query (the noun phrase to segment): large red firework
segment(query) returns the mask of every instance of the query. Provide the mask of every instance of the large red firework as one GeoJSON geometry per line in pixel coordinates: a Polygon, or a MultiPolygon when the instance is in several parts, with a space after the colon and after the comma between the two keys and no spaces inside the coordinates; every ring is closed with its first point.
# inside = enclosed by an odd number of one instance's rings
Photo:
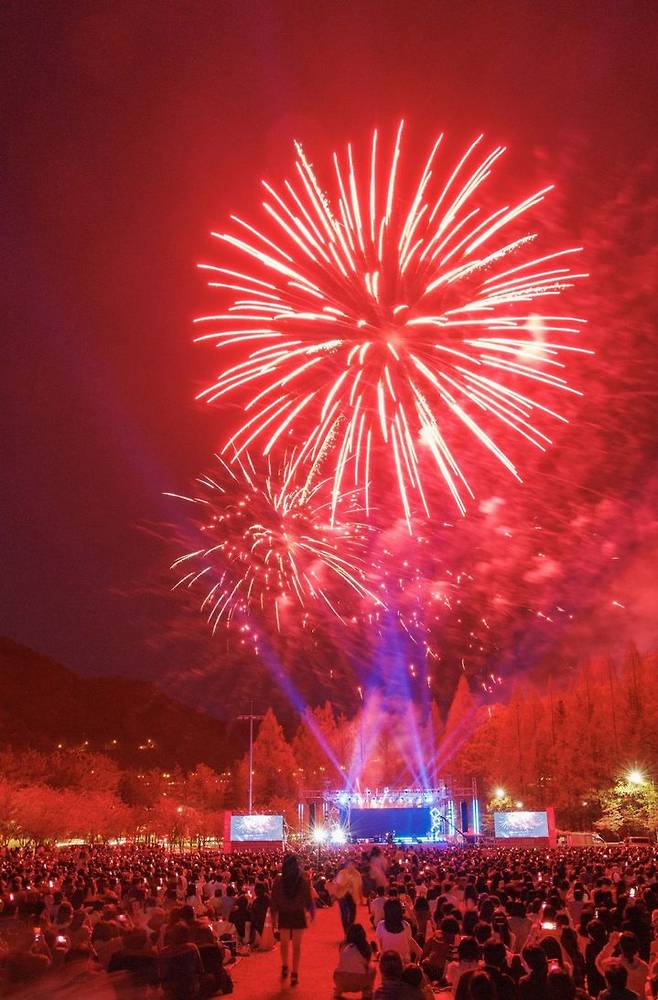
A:
{"type": "Polygon", "coordinates": [[[342,160],[334,153],[335,191],[330,195],[318,179],[301,146],[297,144],[296,179],[277,188],[263,181],[268,196],[262,204],[269,221],[264,230],[232,215],[236,231],[212,234],[250,262],[251,267],[199,265],[211,273],[210,285],[229,297],[222,312],[197,318],[204,330],[197,339],[240,352],[199,395],[210,403],[241,391],[245,417],[226,442],[223,453],[238,456],[257,443],[266,457],[292,433],[302,445],[301,462],[330,458],[333,483],[333,514],[347,479],[364,488],[366,510],[370,507],[371,484],[384,475],[384,465],[372,457],[387,449],[408,525],[417,508],[428,514],[427,475],[441,475],[462,513],[471,490],[456,452],[459,428],[464,428],[518,479],[516,465],[494,437],[493,426],[505,425],[542,450],[551,442],[541,426],[547,417],[565,419],[543,400],[546,390],[575,393],[564,378],[564,356],[585,350],[576,341],[584,320],[551,308],[548,314],[538,312],[538,300],[551,301],[585,274],[573,272],[567,263],[578,246],[536,255],[534,233],[519,232],[517,219],[542,202],[550,187],[486,212],[474,199],[505,149],[499,146],[484,154],[480,135],[455,164],[437,173],[443,136],[436,140],[408,199],[400,194],[401,122],[387,167],[383,168],[378,131],[374,131],[366,164],[358,171],[351,144],[342,160]]]}

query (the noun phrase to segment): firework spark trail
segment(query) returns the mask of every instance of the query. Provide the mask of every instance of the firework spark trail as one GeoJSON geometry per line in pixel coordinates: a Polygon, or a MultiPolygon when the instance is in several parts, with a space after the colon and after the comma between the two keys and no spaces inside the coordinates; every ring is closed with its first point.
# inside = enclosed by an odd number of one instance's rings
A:
{"type": "Polygon", "coordinates": [[[337,582],[376,604],[382,603],[367,588],[362,560],[368,527],[355,520],[358,510],[354,491],[340,496],[341,517],[329,523],[326,480],[311,482],[312,471],[300,487],[289,484],[296,465],[294,456],[274,472],[269,462],[259,471],[246,452],[231,466],[218,455],[218,475],[202,475],[197,481],[202,488],[199,496],[168,495],[199,507],[199,528],[204,544],[176,558],[171,568],[182,573],[172,589],[193,587],[200,581],[207,587],[201,607],[215,631],[222,621],[228,626],[236,614],[247,615],[253,611],[272,612],[279,630],[281,609],[290,600],[304,608],[308,602],[322,600],[339,619],[341,614],[328,584],[337,582]]]}
{"type": "Polygon", "coordinates": [[[196,318],[204,331],[195,340],[213,342],[217,348],[240,345],[242,358],[224,368],[199,397],[212,403],[246,387],[245,418],[223,448],[233,464],[256,440],[266,456],[292,431],[304,442],[298,457],[300,466],[331,450],[333,483],[332,518],[346,477],[366,488],[366,508],[378,464],[371,461],[376,446],[387,447],[409,530],[416,502],[429,515],[424,479],[427,465],[441,476],[463,514],[465,494],[474,495],[449,440],[454,425],[464,427],[517,479],[518,468],[480,421],[503,424],[543,451],[551,439],[534,424],[538,416],[565,419],[518,388],[522,379],[530,387],[578,394],[563,377],[563,354],[592,353],[561,339],[578,335],[585,320],[556,312],[537,314],[536,300],[552,299],[587,274],[570,270],[567,260],[582,248],[574,247],[525,259],[510,267],[512,256],[526,253],[537,234],[506,234],[509,226],[544,200],[550,186],[486,214],[472,200],[505,150],[499,146],[477,161],[481,135],[431,194],[442,136],[435,142],[409,202],[399,196],[403,123],[399,124],[389,168],[384,169],[378,132],[373,135],[366,168],[358,171],[351,144],[345,157],[333,156],[337,192],[330,200],[301,146],[297,143],[296,180],[278,189],[263,181],[267,197],[262,204],[271,224],[268,233],[232,215],[237,231],[211,234],[255,265],[256,273],[202,264],[211,274],[210,284],[232,298],[225,311],[196,318]]]}

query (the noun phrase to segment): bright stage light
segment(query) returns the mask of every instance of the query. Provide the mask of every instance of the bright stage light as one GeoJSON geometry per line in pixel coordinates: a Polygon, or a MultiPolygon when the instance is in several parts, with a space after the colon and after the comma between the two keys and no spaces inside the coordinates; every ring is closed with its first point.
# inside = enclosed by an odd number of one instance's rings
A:
{"type": "Polygon", "coordinates": [[[495,789],[494,797],[497,799],[501,799],[505,798],[505,790],[500,787],[495,789]]]}
{"type": "Polygon", "coordinates": [[[627,775],[627,779],[629,783],[637,785],[641,785],[645,783],[645,777],[642,772],[638,769],[631,769],[627,775]]]}
{"type": "Polygon", "coordinates": [[[332,844],[339,845],[344,845],[347,841],[347,834],[346,830],[342,827],[339,826],[332,829],[330,833],[330,840],[332,844]]]}
{"type": "Polygon", "coordinates": [[[326,842],[328,836],[328,832],[326,828],[319,826],[313,828],[311,836],[312,841],[317,844],[322,844],[326,842]]]}

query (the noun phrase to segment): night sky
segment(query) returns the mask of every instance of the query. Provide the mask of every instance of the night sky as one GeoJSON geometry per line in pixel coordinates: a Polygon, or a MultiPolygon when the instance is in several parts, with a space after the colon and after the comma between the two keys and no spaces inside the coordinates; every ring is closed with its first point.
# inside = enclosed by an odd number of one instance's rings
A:
{"type": "MultiPolygon", "coordinates": [[[[337,145],[405,117],[424,139],[443,128],[462,144],[484,129],[491,141],[510,144],[515,166],[541,155],[556,164],[564,144],[581,146],[581,157],[570,195],[577,215],[588,201],[585,179],[631,168],[649,154],[655,139],[657,29],[655,4],[639,2],[452,3],[150,2],[3,4],[6,74],[3,90],[5,150],[8,156],[4,204],[4,347],[0,369],[3,422],[0,631],[83,672],[159,676],[163,653],[151,643],[153,626],[139,597],[161,573],[163,549],[141,526],[172,517],[163,491],[180,488],[203,468],[218,442],[216,419],[192,398],[211,373],[207,355],[193,346],[191,322],[205,294],[193,264],[209,256],[208,232],[233,212],[256,204],[260,176],[276,178],[290,169],[294,136],[324,157],[337,145]]],[[[643,444],[643,462],[655,459],[655,441],[643,444]]]]}

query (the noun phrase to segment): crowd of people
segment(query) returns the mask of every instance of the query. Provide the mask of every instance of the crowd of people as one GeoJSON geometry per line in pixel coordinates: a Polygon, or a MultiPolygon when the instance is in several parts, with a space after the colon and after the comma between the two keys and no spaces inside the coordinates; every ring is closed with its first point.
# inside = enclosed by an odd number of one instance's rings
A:
{"type": "Polygon", "coordinates": [[[355,993],[378,1000],[429,1000],[434,996],[464,1000],[641,1000],[658,997],[658,853],[651,849],[559,849],[356,846],[326,851],[322,860],[312,851],[219,853],[215,851],[170,852],[163,847],[126,845],[6,850],[0,856],[0,996],[55,996],[61,986],[75,995],[93,997],[99,983],[110,984],[118,996],[163,996],[168,1000],[198,1000],[233,992],[233,964],[257,950],[272,951],[277,938],[282,986],[296,987],[300,976],[333,990],[336,998],[355,993]],[[342,931],[334,968],[304,968],[303,938],[317,908],[335,906],[339,909],[342,931]]]}
{"type": "Polygon", "coordinates": [[[334,978],[336,999],[360,986],[363,997],[378,1000],[427,1000],[436,995],[463,1000],[637,1000],[658,997],[658,854],[652,850],[614,849],[529,850],[516,848],[425,850],[375,847],[357,863],[348,859],[329,888],[339,901],[346,940],[334,978]],[[360,895],[367,903],[374,940],[369,946],[365,927],[357,922],[352,903],[360,895]],[[375,990],[373,954],[377,954],[381,983],[375,990]],[[360,981],[356,977],[357,952],[361,956],[360,981]],[[348,953],[350,973],[342,959],[348,953]]]}

